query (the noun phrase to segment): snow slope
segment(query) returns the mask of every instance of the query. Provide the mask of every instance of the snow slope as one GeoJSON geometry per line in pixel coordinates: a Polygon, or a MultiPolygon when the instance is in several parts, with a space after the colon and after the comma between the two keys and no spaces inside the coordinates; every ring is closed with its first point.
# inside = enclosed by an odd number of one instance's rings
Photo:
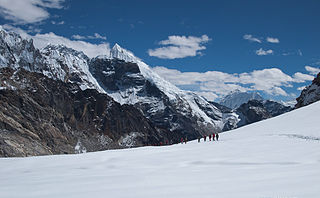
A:
{"type": "Polygon", "coordinates": [[[74,197],[78,198],[85,197],[150,197],[154,198],[173,197],[191,197],[262,198],[318,198],[320,193],[320,128],[319,121],[320,101],[310,105],[273,118],[249,125],[221,134],[219,142],[206,142],[198,143],[194,141],[186,144],[158,147],[145,147],[133,149],[107,151],[74,155],[66,155],[22,158],[0,159],[0,197],[74,197]]]}

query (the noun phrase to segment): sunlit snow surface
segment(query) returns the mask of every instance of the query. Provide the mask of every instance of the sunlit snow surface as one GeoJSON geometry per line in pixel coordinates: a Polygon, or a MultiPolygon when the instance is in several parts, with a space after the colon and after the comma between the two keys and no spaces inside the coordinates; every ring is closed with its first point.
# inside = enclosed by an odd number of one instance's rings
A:
{"type": "Polygon", "coordinates": [[[320,113],[320,101],[313,104],[276,117],[221,134],[221,141],[200,143],[195,141],[177,145],[157,147],[147,147],[132,149],[107,151],[74,155],[70,155],[0,159],[0,196],[5,198],[14,197],[73,197],[77,198],[86,197],[150,197],[154,198],[173,197],[190,197],[263,198],[318,198],[320,194],[320,113]]]}

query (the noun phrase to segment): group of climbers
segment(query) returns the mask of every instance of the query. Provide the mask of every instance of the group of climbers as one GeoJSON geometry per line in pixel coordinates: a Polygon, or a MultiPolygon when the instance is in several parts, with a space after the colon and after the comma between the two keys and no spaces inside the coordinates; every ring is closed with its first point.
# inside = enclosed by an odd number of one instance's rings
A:
{"type": "MultiPolygon", "coordinates": [[[[216,140],[217,142],[219,139],[219,134],[217,133],[213,133],[211,136],[211,133],[208,137],[210,142],[211,140],[214,141],[216,140]]],[[[207,136],[205,135],[203,136],[204,142],[206,142],[207,136]]],[[[198,142],[202,141],[201,140],[201,137],[198,137],[198,142]]]]}
{"type": "MultiPolygon", "coordinates": [[[[173,141],[172,138],[169,142],[169,140],[162,141],[164,142],[160,141],[159,143],[151,144],[147,144],[147,146],[160,146],[171,145],[175,143],[179,142],[179,141],[173,141]]],[[[211,135],[212,134],[208,135],[209,142],[210,141],[218,141],[219,139],[219,135],[218,133],[214,133],[211,135]]],[[[186,144],[188,140],[186,136],[185,138],[181,138],[180,141],[181,145],[182,144],[186,144]]],[[[205,143],[207,139],[207,136],[205,135],[203,137],[205,143]]],[[[198,137],[198,142],[200,142],[202,137],[198,137]]]]}

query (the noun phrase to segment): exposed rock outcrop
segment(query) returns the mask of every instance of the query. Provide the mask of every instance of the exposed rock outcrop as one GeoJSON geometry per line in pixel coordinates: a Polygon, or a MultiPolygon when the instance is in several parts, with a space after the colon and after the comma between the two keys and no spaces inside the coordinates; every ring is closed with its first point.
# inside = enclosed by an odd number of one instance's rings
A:
{"type": "Polygon", "coordinates": [[[318,73],[317,77],[313,80],[311,85],[307,86],[301,93],[301,95],[296,99],[297,101],[297,105],[296,103],[295,108],[300,108],[300,107],[308,105],[312,103],[320,100],[320,73],[318,73]]]}

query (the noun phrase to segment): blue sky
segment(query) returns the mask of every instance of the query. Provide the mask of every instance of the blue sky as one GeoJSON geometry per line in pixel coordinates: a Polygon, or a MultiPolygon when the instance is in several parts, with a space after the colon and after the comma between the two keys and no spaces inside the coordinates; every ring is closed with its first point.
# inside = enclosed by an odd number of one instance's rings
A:
{"type": "Polygon", "coordinates": [[[0,8],[1,12],[0,24],[7,29],[13,30],[33,38],[36,43],[55,39],[79,50],[92,49],[87,54],[93,56],[99,53],[106,53],[116,43],[131,51],[149,65],[156,67],[155,71],[179,87],[197,92],[213,100],[218,98],[235,89],[246,91],[258,90],[266,97],[281,100],[291,100],[298,96],[303,86],[309,84],[315,74],[319,71],[320,63],[320,25],[320,1],[315,0],[301,1],[236,1],[206,1],[202,0],[194,1],[168,1],[164,0],[160,1],[122,1],[74,0],[70,1],[56,0],[21,1],[17,0],[0,0],[0,8]],[[78,46],[80,41],[86,42],[89,46],[78,46]]]}

